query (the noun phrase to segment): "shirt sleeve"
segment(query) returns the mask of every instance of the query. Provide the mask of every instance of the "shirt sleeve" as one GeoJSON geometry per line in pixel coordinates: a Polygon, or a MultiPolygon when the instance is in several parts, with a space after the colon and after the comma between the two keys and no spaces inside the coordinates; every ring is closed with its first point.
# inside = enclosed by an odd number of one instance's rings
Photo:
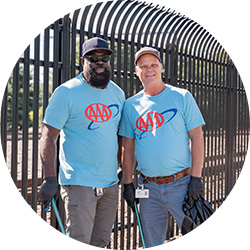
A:
{"type": "Polygon", "coordinates": [[[129,112],[130,114],[130,108],[127,102],[128,101],[125,101],[123,110],[122,115],[121,121],[120,122],[120,126],[119,135],[124,136],[128,138],[135,138],[135,135],[132,123],[131,122],[129,112]]]}
{"type": "Polygon", "coordinates": [[[61,130],[64,126],[70,114],[70,101],[69,96],[66,92],[66,88],[62,86],[59,86],[53,93],[50,100],[45,112],[45,117],[44,115],[43,123],[44,123],[53,127],[59,130],[61,130]]]}
{"type": "Polygon", "coordinates": [[[205,122],[202,115],[200,110],[195,100],[191,94],[190,92],[187,92],[184,97],[184,110],[185,122],[187,130],[188,131],[189,131],[199,126],[201,126],[205,125],[205,122]]]}
{"type": "Polygon", "coordinates": [[[122,114],[124,107],[125,99],[125,95],[123,91],[122,90],[122,95],[120,99],[121,103],[121,108],[122,106],[121,113],[121,117],[118,125],[118,129],[120,129],[121,125],[122,114]]]}

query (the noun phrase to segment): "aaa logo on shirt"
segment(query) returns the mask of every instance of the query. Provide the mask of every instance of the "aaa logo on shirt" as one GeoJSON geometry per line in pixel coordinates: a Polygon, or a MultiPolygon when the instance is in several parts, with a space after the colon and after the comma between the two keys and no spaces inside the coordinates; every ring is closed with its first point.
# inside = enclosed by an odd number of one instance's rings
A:
{"type": "Polygon", "coordinates": [[[149,112],[139,117],[136,122],[136,126],[140,131],[145,132],[150,132],[162,126],[164,122],[164,118],[161,113],[155,112],[149,112]]]}
{"type": "Polygon", "coordinates": [[[90,105],[85,109],[85,116],[90,120],[94,122],[101,123],[106,122],[111,118],[112,114],[112,112],[109,107],[101,103],[94,103],[90,105]]]}

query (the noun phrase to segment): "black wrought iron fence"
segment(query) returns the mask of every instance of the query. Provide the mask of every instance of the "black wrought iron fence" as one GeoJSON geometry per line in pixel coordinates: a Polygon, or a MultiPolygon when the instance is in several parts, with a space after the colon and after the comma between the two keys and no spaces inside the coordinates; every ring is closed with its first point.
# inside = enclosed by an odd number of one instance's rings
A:
{"type": "MultiPolygon", "coordinates": [[[[80,63],[81,45],[86,39],[96,36],[105,38],[115,52],[111,60],[113,80],[125,91],[127,97],[135,94],[141,89],[141,85],[134,72],[134,54],[140,48],[147,45],[157,48],[160,52],[164,66],[163,78],[166,83],[190,90],[197,102],[202,112],[206,122],[204,129],[205,143],[205,161],[203,171],[203,176],[205,191],[205,198],[211,203],[214,208],[218,208],[227,197],[234,185],[241,171],[247,150],[249,137],[249,112],[247,99],[244,87],[238,72],[235,66],[227,53],[217,40],[202,27],[194,21],[170,9],[156,5],[138,1],[128,0],[124,1],[110,1],[88,6],[67,15],[52,24],[29,45],[17,62],[9,79],[3,100],[1,112],[1,138],[3,151],[12,179],[24,198],[40,216],[54,227],[58,227],[53,211],[46,212],[42,209],[37,195],[40,187],[43,174],[39,157],[39,139],[42,118],[50,97],[54,89],[63,82],[77,75],[83,69],[80,63]]],[[[121,196],[122,186],[120,188],[119,207],[111,238],[110,248],[121,249],[139,248],[139,235],[136,219],[129,209],[121,196]]],[[[168,239],[179,234],[178,229],[171,218],[169,225],[168,239]]],[[[58,201],[60,213],[64,217],[62,201],[58,201]]]]}

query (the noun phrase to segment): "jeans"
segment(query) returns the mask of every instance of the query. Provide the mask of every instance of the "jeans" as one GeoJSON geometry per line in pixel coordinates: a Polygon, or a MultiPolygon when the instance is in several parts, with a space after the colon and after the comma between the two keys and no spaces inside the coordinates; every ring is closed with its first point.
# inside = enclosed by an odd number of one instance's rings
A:
{"type": "MultiPolygon", "coordinates": [[[[168,213],[169,211],[176,221],[180,229],[185,215],[182,210],[182,204],[187,193],[188,184],[190,180],[190,175],[186,175],[188,176],[183,177],[176,181],[171,182],[166,184],[156,184],[155,182],[149,181],[144,185],[144,189],[149,189],[149,198],[140,198],[140,214],[142,227],[145,241],[146,247],[151,247],[163,244],[166,238],[168,223],[168,213]]],[[[143,184],[143,179],[140,175],[139,184],[143,184]]]]}

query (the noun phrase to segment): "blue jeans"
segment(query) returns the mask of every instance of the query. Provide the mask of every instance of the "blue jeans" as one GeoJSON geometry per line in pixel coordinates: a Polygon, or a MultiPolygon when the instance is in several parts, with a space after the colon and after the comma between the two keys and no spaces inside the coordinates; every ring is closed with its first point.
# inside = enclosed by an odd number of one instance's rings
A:
{"type": "MultiPolygon", "coordinates": [[[[170,183],[164,184],[156,184],[155,182],[149,181],[144,185],[144,189],[149,189],[149,198],[140,198],[140,214],[142,227],[145,241],[146,247],[151,247],[163,244],[166,238],[168,223],[168,213],[169,211],[176,221],[180,229],[185,215],[182,210],[182,204],[184,200],[185,196],[187,192],[187,188],[190,180],[190,174],[176,181],[170,183]]],[[[144,179],[140,176],[139,183],[142,184],[144,179]]]]}

